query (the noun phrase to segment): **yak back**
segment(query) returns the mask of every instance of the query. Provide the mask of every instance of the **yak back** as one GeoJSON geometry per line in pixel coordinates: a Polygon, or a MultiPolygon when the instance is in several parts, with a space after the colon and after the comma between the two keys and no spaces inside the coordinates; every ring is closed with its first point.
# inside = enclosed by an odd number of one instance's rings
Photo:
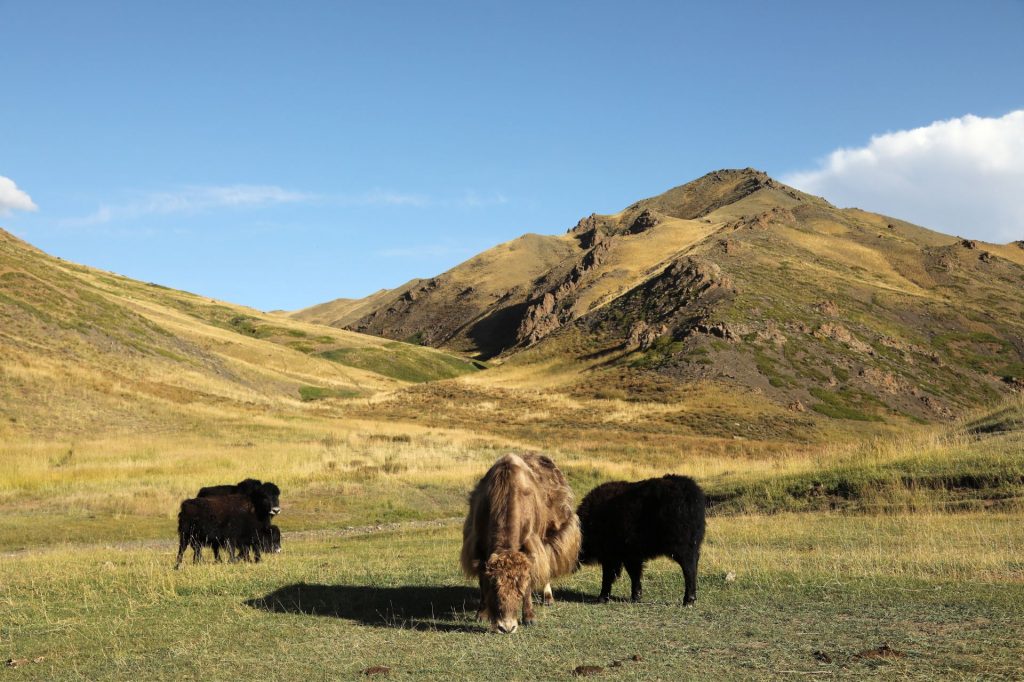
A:
{"type": "Polygon", "coordinates": [[[648,558],[664,554],[671,554],[683,545],[701,545],[705,532],[705,496],[698,484],[690,477],[667,475],[663,477],[634,482],[615,481],[598,486],[585,496],[578,511],[584,534],[583,547],[586,561],[620,558],[648,558]]]}
{"type": "Polygon", "coordinates": [[[258,490],[263,485],[261,481],[256,479],[247,478],[234,485],[221,485],[204,487],[199,490],[197,496],[199,498],[236,494],[249,495],[258,490]]]}

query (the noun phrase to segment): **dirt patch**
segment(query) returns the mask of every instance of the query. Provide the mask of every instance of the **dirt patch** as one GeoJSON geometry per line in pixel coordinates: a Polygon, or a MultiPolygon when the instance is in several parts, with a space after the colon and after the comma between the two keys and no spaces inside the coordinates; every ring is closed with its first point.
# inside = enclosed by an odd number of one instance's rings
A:
{"type": "Polygon", "coordinates": [[[584,677],[597,675],[604,671],[604,668],[600,666],[586,665],[581,665],[574,669],[571,674],[575,677],[584,677]]]}
{"type": "Polygon", "coordinates": [[[874,649],[867,649],[855,654],[853,658],[862,660],[869,659],[897,659],[904,658],[906,654],[898,650],[893,649],[886,642],[874,649]]]}

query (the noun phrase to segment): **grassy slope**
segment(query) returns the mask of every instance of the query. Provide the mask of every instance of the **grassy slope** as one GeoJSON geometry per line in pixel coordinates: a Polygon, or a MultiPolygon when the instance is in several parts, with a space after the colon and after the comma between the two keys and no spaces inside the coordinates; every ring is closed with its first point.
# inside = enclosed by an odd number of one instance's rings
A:
{"type": "Polygon", "coordinates": [[[130,431],[193,428],[196,423],[223,418],[244,418],[259,409],[302,411],[303,395],[368,395],[401,387],[408,382],[448,378],[475,370],[474,364],[435,350],[373,338],[333,328],[309,324],[130,279],[52,258],[0,231],[0,407],[0,434],[109,433],[113,430],[130,431]]]}
{"type": "Polygon", "coordinates": [[[340,298],[286,314],[288,316],[301,321],[343,328],[356,321],[387,301],[392,299],[421,284],[424,280],[414,279],[394,289],[383,289],[361,299],[340,298]]]}
{"type": "MultiPolygon", "coordinates": [[[[1024,302],[1019,296],[1024,270],[1017,261],[997,255],[1016,248],[981,244],[970,250],[954,238],[863,211],[835,209],[822,200],[766,186],[695,221],[664,221],[642,234],[613,237],[606,261],[613,263],[625,252],[640,253],[633,244],[662,230],[687,230],[680,225],[698,223],[712,235],[667,258],[683,264],[696,263],[706,272],[720,272],[710,289],[683,290],[655,267],[650,279],[622,295],[604,295],[597,306],[574,304],[582,317],[506,360],[505,376],[490,377],[507,385],[524,385],[538,380],[586,395],[609,396],[615,382],[662,385],[667,402],[676,396],[672,383],[714,382],[763,395],[776,405],[798,405],[829,417],[863,420],[942,420],[973,405],[985,404],[1008,390],[1004,377],[1024,377],[1024,302]],[[660,331],[649,349],[625,345],[629,330],[640,320],[660,331]],[[696,330],[697,323],[728,333],[726,337],[696,330]]],[[[593,288],[616,278],[601,272],[593,288]]],[[[590,288],[579,293],[579,301],[590,301],[590,288]]]]}
{"type": "Polygon", "coordinates": [[[496,311],[523,305],[530,294],[533,280],[551,271],[563,267],[580,252],[573,237],[529,234],[496,246],[447,271],[408,290],[381,300],[374,311],[347,328],[400,340],[409,340],[434,346],[442,346],[466,353],[480,354],[482,348],[515,331],[504,328],[500,319],[485,320],[496,311]]]}

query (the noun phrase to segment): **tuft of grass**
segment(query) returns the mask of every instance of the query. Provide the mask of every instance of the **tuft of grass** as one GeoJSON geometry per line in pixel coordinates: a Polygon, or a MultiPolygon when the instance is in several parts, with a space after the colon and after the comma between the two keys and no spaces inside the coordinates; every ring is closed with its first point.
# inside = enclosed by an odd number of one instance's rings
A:
{"type": "Polygon", "coordinates": [[[320,400],[328,398],[353,398],[362,395],[360,391],[348,389],[342,389],[328,388],[313,386],[300,386],[299,391],[300,398],[305,402],[320,400]]]}

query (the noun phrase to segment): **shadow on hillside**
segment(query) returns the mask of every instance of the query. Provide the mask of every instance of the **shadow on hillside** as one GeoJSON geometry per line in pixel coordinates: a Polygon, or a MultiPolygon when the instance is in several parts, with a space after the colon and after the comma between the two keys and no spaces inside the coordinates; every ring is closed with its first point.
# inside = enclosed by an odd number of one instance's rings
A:
{"type": "MultiPolygon", "coordinates": [[[[396,587],[381,587],[358,585],[328,585],[299,583],[280,588],[262,597],[245,601],[247,606],[267,612],[297,614],[340,618],[375,627],[432,630],[448,632],[483,632],[488,628],[475,620],[479,594],[477,589],[466,586],[433,586],[415,585],[396,587]]],[[[595,602],[596,598],[579,592],[555,590],[556,600],[567,602],[595,602]]]]}

